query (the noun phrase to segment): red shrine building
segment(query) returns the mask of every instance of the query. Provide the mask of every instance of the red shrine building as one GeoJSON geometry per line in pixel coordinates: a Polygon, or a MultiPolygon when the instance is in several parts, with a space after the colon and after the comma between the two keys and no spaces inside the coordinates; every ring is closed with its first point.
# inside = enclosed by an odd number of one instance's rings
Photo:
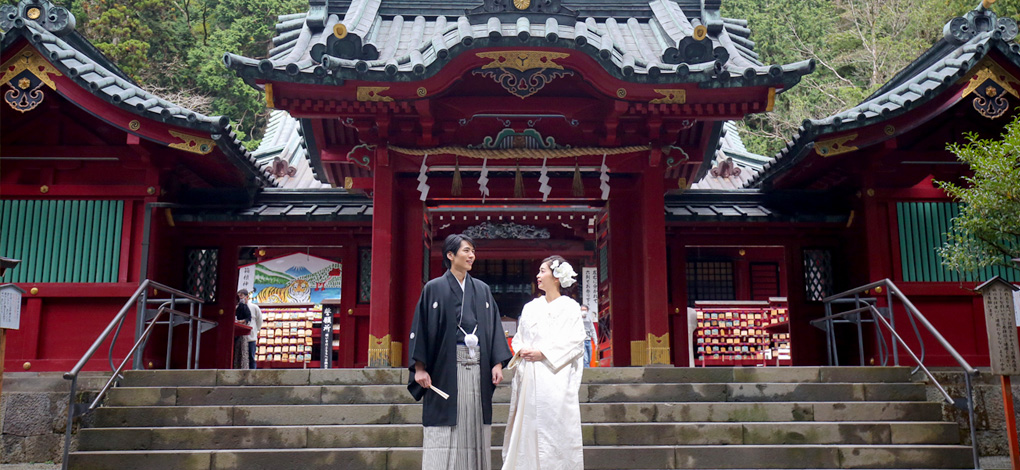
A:
{"type": "MultiPolygon", "coordinates": [[[[479,257],[471,274],[491,285],[508,329],[534,291],[534,275],[542,258],[560,253],[583,275],[576,297],[599,313],[599,365],[812,365],[826,362],[825,335],[810,322],[825,315],[824,297],[883,278],[892,279],[972,365],[989,363],[981,299],[971,288],[995,273],[1018,281],[1012,270],[963,276],[944,270],[937,252],[959,208],[931,183],[968,174],[944,148],[967,132],[996,137],[1020,100],[1020,54],[1016,23],[981,7],[949,23],[941,40],[860,105],[821,120],[808,120],[780,154],[770,158],[747,152],[732,121],[771,110],[776,96],[813,71],[814,63],[764,64],[757,57],[747,21],[721,17],[719,1],[670,0],[598,2],[481,0],[428,2],[310,0],[308,12],[281,17],[267,59],[225,55],[225,65],[264,95],[274,112],[260,149],[250,153],[234,138],[227,118],[203,116],[145,92],[74,30],[74,17],[44,0],[2,6],[2,146],[0,150],[0,256],[23,260],[1,279],[25,289],[20,329],[9,332],[6,369],[68,370],[146,278],[203,298],[202,316],[218,323],[202,335],[200,367],[230,368],[235,329],[232,315],[237,287],[252,287],[270,322],[257,354],[266,367],[403,367],[411,318],[423,282],[442,273],[441,243],[452,232],[473,236],[479,257]]],[[[144,353],[146,367],[183,367],[184,345],[150,345],[144,353]]],[[[949,365],[945,351],[929,351],[928,364],[949,365]]],[[[127,354],[131,338],[116,344],[113,356],[127,354]]],[[[106,368],[105,358],[95,357],[89,368],[106,368]]],[[[856,364],[856,348],[843,354],[856,364]]]]}

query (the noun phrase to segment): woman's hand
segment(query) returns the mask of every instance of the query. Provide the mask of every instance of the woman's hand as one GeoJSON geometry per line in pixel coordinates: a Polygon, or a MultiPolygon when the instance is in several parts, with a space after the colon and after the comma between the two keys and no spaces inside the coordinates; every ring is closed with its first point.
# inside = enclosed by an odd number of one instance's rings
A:
{"type": "Polygon", "coordinates": [[[544,354],[540,350],[534,349],[526,349],[522,350],[520,354],[522,358],[526,360],[535,362],[544,360],[545,358],[544,354]]]}

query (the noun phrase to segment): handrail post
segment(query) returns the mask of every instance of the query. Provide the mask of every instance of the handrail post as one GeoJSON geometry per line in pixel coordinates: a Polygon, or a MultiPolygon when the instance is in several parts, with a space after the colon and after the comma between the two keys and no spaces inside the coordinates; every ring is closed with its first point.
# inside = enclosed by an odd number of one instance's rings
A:
{"type": "Polygon", "coordinates": [[[70,445],[73,426],[73,421],[75,417],[75,403],[77,376],[76,374],[71,378],[69,399],[67,411],[68,415],[64,442],[61,466],[61,470],[67,470],[70,445]]]}
{"type": "MultiPolygon", "coordinates": [[[[862,323],[860,314],[855,314],[856,319],[855,323],[857,332],[859,355],[859,362],[860,366],[865,366],[863,335],[862,323]]],[[[861,303],[860,296],[858,293],[855,297],[855,308],[861,308],[861,303]]]]}
{"type": "MultiPolygon", "coordinates": [[[[892,287],[887,282],[886,289],[886,294],[887,306],[891,324],[895,329],[895,316],[892,299],[892,287]]],[[[894,366],[899,366],[898,347],[897,343],[893,340],[892,345],[892,353],[894,366]]]]}
{"type": "Polygon", "coordinates": [[[967,401],[969,420],[969,427],[972,446],[972,451],[974,466],[974,470],[980,470],[980,464],[978,450],[978,444],[976,440],[976,435],[974,411],[974,402],[971,375],[964,371],[967,396],[967,401]]]}
{"type": "MultiPolygon", "coordinates": [[[[140,339],[144,330],[145,316],[148,305],[148,287],[146,287],[141,294],[141,298],[138,304],[135,329],[135,336],[134,338],[136,342],[140,339]]],[[[143,367],[143,350],[141,348],[135,352],[132,363],[132,370],[141,370],[143,367]]]]}

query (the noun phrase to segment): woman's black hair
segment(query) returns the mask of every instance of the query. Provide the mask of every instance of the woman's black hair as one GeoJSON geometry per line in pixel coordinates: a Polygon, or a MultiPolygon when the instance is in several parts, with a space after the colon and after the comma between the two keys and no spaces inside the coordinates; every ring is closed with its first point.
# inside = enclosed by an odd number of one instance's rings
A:
{"type": "Polygon", "coordinates": [[[474,241],[469,237],[462,234],[452,234],[447,236],[444,242],[442,258],[444,268],[448,271],[451,267],[451,261],[447,256],[448,253],[453,253],[455,257],[459,250],[462,242],[467,242],[473,249],[475,246],[474,241]]]}
{"type": "MultiPolygon", "coordinates": [[[[549,264],[551,270],[552,262],[557,261],[561,263],[567,263],[567,260],[561,256],[557,255],[553,255],[546,258],[542,261],[542,264],[549,264]]],[[[561,283],[559,286],[559,293],[562,295],[566,295],[577,285],[576,281],[570,288],[564,288],[561,283]]],[[[556,280],[559,282],[559,279],[556,280]]],[[[555,274],[553,277],[555,278],[555,274]]]]}

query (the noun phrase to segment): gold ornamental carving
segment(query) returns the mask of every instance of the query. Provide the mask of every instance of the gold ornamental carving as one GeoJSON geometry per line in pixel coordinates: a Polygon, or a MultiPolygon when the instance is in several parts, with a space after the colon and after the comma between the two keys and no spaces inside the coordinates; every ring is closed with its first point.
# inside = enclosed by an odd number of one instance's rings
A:
{"type": "Polygon", "coordinates": [[[532,1],[528,0],[513,0],[514,7],[518,10],[525,10],[530,7],[532,1]]]}
{"type": "Polygon", "coordinates": [[[338,39],[344,39],[348,33],[348,29],[344,23],[338,23],[333,26],[333,32],[334,36],[338,39]]]}
{"type": "Polygon", "coordinates": [[[485,69],[509,69],[516,70],[520,72],[526,72],[532,69],[552,69],[563,70],[562,66],[554,62],[555,60],[568,58],[570,54],[566,53],[539,51],[499,51],[495,52],[482,52],[475,54],[480,58],[493,60],[480,68],[485,69]]]}
{"type": "Polygon", "coordinates": [[[31,46],[26,46],[13,57],[0,66],[0,85],[6,84],[25,71],[29,72],[40,80],[53,90],[57,88],[55,83],[49,76],[50,74],[58,76],[63,75],[47,61],[31,46]]]}
{"type": "Polygon", "coordinates": [[[682,89],[655,89],[653,91],[663,96],[658,98],[653,99],[648,103],[653,104],[686,104],[686,90],[682,89]]]}
{"type": "Polygon", "coordinates": [[[382,93],[391,88],[389,87],[369,87],[358,87],[356,93],[356,97],[358,101],[367,102],[391,102],[395,100],[391,97],[382,95],[382,93]]]}
{"type": "Polygon", "coordinates": [[[170,143],[169,147],[182,150],[193,153],[206,155],[210,153],[215,145],[215,142],[211,139],[195,136],[172,130],[168,130],[170,135],[184,141],[180,143],[170,143]]]}
{"type": "Polygon", "coordinates": [[[975,110],[984,117],[993,119],[1003,116],[1008,110],[1010,106],[1007,96],[1011,95],[1016,98],[1020,98],[1017,88],[1020,83],[1016,78],[993,61],[986,59],[979,66],[978,71],[966,79],[967,85],[962,92],[961,99],[973,95],[972,103],[975,110]]]}
{"type": "Polygon", "coordinates": [[[975,92],[980,86],[985,85],[985,93],[994,97],[994,87],[992,87],[993,93],[988,93],[988,86],[985,81],[990,81],[998,85],[1004,90],[1015,97],[1020,98],[1020,94],[1014,86],[1014,84],[1020,84],[1020,80],[1018,80],[1000,66],[993,62],[987,60],[978,66],[981,67],[978,71],[967,79],[968,84],[963,91],[961,97],[965,97],[975,92]]]}
{"type": "Polygon", "coordinates": [[[815,146],[815,150],[821,157],[828,157],[853,151],[859,148],[857,146],[849,145],[847,144],[858,137],[858,133],[855,133],[816,142],[815,146]]]}

